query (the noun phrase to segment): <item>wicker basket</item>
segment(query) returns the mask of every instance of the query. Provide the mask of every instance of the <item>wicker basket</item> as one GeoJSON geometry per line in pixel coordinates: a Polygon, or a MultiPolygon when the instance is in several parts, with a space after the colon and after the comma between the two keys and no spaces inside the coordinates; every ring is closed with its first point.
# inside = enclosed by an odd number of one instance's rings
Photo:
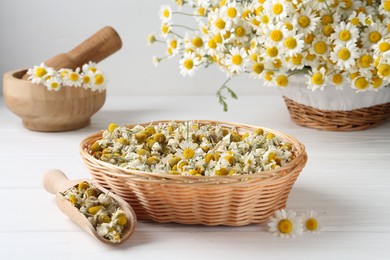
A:
{"type": "MultiPolygon", "coordinates": [[[[84,139],[80,146],[81,155],[88,169],[98,183],[125,199],[133,208],[139,219],[148,219],[158,222],[173,222],[185,224],[221,225],[238,226],[264,222],[275,210],[284,208],[290,191],[299,174],[305,165],[307,158],[304,145],[292,137],[267,128],[262,128],[281,137],[292,144],[296,158],[287,165],[276,169],[259,173],[236,176],[188,176],[161,174],[126,169],[98,160],[91,155],[89,147],[97,140],[101,138],[102,132],[98,132],[84,139]]],[[[217,124],[236,129],[239,133],[250,132],[259,127],[229,123],[209,121],[196,121],[200,124],[217,124]]],[[[169,121],[160,121],[156,122],[143,124],[145,126],[169,121]]]]}
{"type": "Polygon", "coordinates": [[[362,108],[344,111],[323,110],[301,104],[290,99],[284,96],[284,99],[292,119],[296,124],[307,127],[321,130],[332,131],[356,131],[376,127],[380,125],[390,117],[390,102],[388,103],[362,108]]]}

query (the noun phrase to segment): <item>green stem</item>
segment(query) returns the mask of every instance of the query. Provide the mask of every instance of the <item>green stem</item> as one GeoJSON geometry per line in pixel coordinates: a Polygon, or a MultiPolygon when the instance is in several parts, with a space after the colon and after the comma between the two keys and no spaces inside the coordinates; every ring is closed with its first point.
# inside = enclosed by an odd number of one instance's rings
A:
{"type": "Polygon", "coordinates": [[[189,30],[196,31],[197,29],[192,28],[182,25],[174,24],[170,26],[175,27],[183,28],[189,30]]]}
{"type": "Polygon", "coordinates": [[[172,12],[172,14],[177,14],[189,16],[200,17],[204,17],[202,15],[190,14],[182,12],[179,12],[175,11],[177,12],[172,12]]]}

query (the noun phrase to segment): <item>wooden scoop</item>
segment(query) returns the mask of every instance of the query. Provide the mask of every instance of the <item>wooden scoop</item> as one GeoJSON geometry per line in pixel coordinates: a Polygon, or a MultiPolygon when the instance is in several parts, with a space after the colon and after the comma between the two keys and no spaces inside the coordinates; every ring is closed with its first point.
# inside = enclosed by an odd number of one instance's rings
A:
{"type": "MultiPolygon", "coordinates": [[[[120,37],[116,31],[110,26],[106,26],[80,44],[70,51],[66,53],[62,53],[55,56],[45,61],[44,64],[57,70],[64,68],[72,69],[73,70],[91,61],[97,63],[109,56],[118,50],[122,47],[122,42],[120,37]]],[[[27,79],[28,75],[27,74],[23,76],[23,79],[27,79]]]]}
{"type": "Polygon", "coordinates": [[[56,195],[56,201],[59,209],[82,228],[102,242],[111,245],[117,245],[123,243],[130,237],[134,230],[137,221],[135,213],[128,203],[118,196],[112,193],[110,193],[105,189],[94,182],[87,179],[69,180],[61,170],[53,169],[46,172],[43,179],[43,186],[48,192],[56,195]],[[71,188],[76,186],[83,181],[90,183],[98,189],[107,194],[107,193],[116,201],[119,206],[125,213],[128,221],[124,227],[120,242],[113,242],[100,236],[92,225],[84,215],[73,205],[61,194],[71,188]]]}

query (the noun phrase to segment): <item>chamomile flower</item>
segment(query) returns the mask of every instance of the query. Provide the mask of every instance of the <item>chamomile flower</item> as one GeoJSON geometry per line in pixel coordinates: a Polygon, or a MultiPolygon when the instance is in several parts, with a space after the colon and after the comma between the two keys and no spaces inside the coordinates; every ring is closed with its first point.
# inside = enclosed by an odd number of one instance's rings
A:
{"type": "Polygon", "coordinates": [[[289,2],[288,1],[276,0],[268,0],[270,1],[265,1],[264,6],[263,4],[264,12],[270,16],[270,18],[276,20],[274,21],[279,21],[286,17],[289,10],[292,8],[289,2]]]}
{"type": "Polygon", "coordinates": [[[169,38],[166,40],[167,46],[167,54],[168,54],[170,58],[174,56],[179,53],[179,49],[181,44],[181,40],[175,37],[171,38],[169,38]]]}
{"type": "Polygon", "coordinates": [[[322,227],[321,219],[316,211],[309,211],[307,212],[301,216],[303,230],[312,233],[319,233],[322,227]]]}
{"type": "Polygon", "coordinates": [[[388,17],[390,17],[390,0],[384,0],[382,1],[381,2],[381,3],[379,7],[379,13],[380,13],[388,17]]]}
{"type": "Polygon", "coordinates": [[[172,17],[172,10],[170,6],[168,5],[162,5],[160,9],[159,14],[161,21],[166,22],[171,21],[172,17]]]}
{"type": "Polygon", "coordinates": [[[353,86],[358,92],[367,91],[370,86],[370,79],[364,76],[359,76],[355,78],[354,78],[353,82],[353,86]]]}
{"type": "Polygon", "coordinates": [[[153,65],[157,67],[161,61],[163,59],[156,56],[153,56],[152,59],[152,63],[155,64],[153,65]]]}
{"type": "Polygon", "coordinates": [[[312,90],[313,91],[319,89],[323,90],[323,89],[326,84],[325,69],[326,68],[322,67],[318,70],[319,69],[313,69],[312,72],[309,72],[309,75],[304,76],[308,79],[307,85],[308,83],[308,89],[312,90]]]}
{"type": "Polygon", "coordinates": [[[107,81],[107,79],[104,73],[103,72],[98,70],[93,75],[92,81],[93,83],[92,87],[91,87],[93,91],[97,90],[100,92],[104,90],[105,90],[106,85],[107,81]]]}
{"type": "Polygon", "coordinates": [[[180,61],[180,73],[184,76],[193,76],[195,72],[198,68],[200,63],[200,60],[197,58],[195,53],[193,52],[185,52],[183,55],[182,59],[180,61]]]}
{"type": "Polygon", "coordinates": [[[329,8],[327,7],[333,4],[334,0],[312,0],[314,1],[310,1],[310,4],[314,10],[320,11],[324,9],[325,9],[329,8]]]}
{"type": "Polygon", "coordinates": [[[337,88],[335,89],[341,90],[347,81],[347,80],[344,74],[340,71],[336,71],[330,76],[331,84],[333,85],[337,88]]]}
{"type": "Polygon", "coordinates": [[[315,37],[311,46],[309,50],[311,53],[316,55],[320,57],[327,57],[330,51],[330,43],[329,39],[324,37],[320,35],[315,37]]]}
{"type": "Polygon", "coordinates": [[[351,42],[356,43],[358,39],[359,33],[358,28],[351,23],[345,23],[344,21],[334,27],[334,32],[331,36],[331,38],[334,42],[336,44],[345,44],[349,42],[351,42]]]}
{"type": "Polygon", "coordinates": [[[35,66],[32,68],[28,69],[27,74],[30,75],[28,79],[32,81],[32,83],[38,84],[45,83],[47,76],[51,76],[53,74],[53,70],[48,67],[43,63],[42,62],[39,66],[35,66]]]}
{"type": "Polygon", "coordinates": [[[251,31],[250,26],[242,21],[241,21],[237,23],[231,28],[231,38],[236,42],[243,43],[247,43],[248,41],[248,39],[247,35],[249,35],[251,31]]]}
{"type": "Polygon", "coordinates": [[[94,73],[98,70],[97,65],[95,62],[89,61],[89,62],[83,65],[82,68],[82,72],[85,73],[90,73],[90,72],[94,73]]]}
{"type": "Polygon", "coordinates": [[[298,32],[298,33],[302,33],[305,35],[309,34],[315,30],[320,18],[319,17],[316,12],[313,11],[312,8],[308,7],[301,7],[300,12],[295,14],[293,18],[293,22],[294,28],[296,28],[298,32]]]}
{"type": "Polygon", "coordinates": [[[210,29],[213,34],[220,34],[224,35],[227,31],[229,31],[232,23],[222,16],[220,14],[218,10],[216,10],[210,15],[209,19],[210,29]]]}
{"type": "Polygon", "coordinates": [[[82,86],[86,89],[91,88],[92,84],[93,86],[93,80],[94,74],[93,72],[89,72],[87,73],[81,73],[82,82],[82,86]]]}
{"type": "Polygon", "coordinates": [[[224,18],[228,20],[230,20],[235,23],[238,21],[241,15],[242,10],[241,5],[238,5],[234,0],[233,2],[229,2],[229,3],[221,8],[221,13],[224,18]]]}
{"type": "Polygon", "coordinates": [[[162,22],[161,25],[161,34],[164,39],[166,39],[167,38],[169,33],[171,33],[172,27],[171,21],[165,21],[167,22],[162,22]]]}
{"type": "Polygon", "coordinates": [[[340,44],[341,45],[336,45],[330,56],[332,61],[337,64],[338,67],[342,70],[348,70],[352,67],[355,66],[355,59],[359,56],[357,46],[352,42],[348,42],[345,46],[340,44]]]}
{"type": "Polygon", "coordinates": [[[250,76],[256,79],[261,79],[264,71],[264,64],[260,62],[254,62],[249,66],[250,72],[250,76]]]}
{"type": "Polygon", "coordinates": [[[230,51],[226,56],[226,64],[228,68],[231,73],[238,74],[244,72],[247,61],[247,56],[248,56],[246,51],[245,48],[243,48],[233,47],[230,51]]]}
{"type": "Polygon", "coordinates": [[[198,32],[194,32],[196,33],[186,33],[186,34],[183,40],[184,42],[185,49],[191,49],[193,50],[201,48],[204,46],[204,41],[203,36],[198,32]]]}
{"type": "Polygon", "coordinates": [[[75,71],[71,70],[66,71],[69,73],[64,74],[63,83],[65,86],[76,87],[80,87],[82,83],[82,79],[79,72],[80,72],[80,68],[76,68],[76,70],[75,71]]]}
{"type": "Polygon", "coordinates": [[[282,22],[279,22],[275,24],[270,24],[267,28],[265,32],[266,38],[267,38],[266,42],[270,43],[268,44],[278,45],[282,45],[283,43],[283,41],[288,32],[286,28],[282,22]]]}
{"type": "Polygon", "coordinates": [[[61,79],[57,77],[52,77],[44,83],[48,90],[50,90],[59,91],[61,88],[61,79]]]}
{"type": "Polygon", "coordinates": [[[362,41],[364,49],[365,48],[369,48],[376,44],[377,43],[382,39],[383,39],[388,35],[387,28],[382,27],[381,24],[375,24],[372,26],[368,26],[361,34],[362,41]]]}
{"type": "Polygon", "coordinates": [[[302,225],[300,220],[296,215],[295,211],[290,210],[286,212],[285,209],[283,209],[275,211],[275,217],[270,217],[270,220],[268,224],[269,229],[267,230],[275,236],[278,236],[282,238],[294,238],[302,233],[302,225]]]}
{"type": "Polygon", "coordinates": [[[297,34],[293,32],[289,32],[283,41],[282,49],[283,49],[285,54],[289,57],[299,54],[302,50],[304,46],[304,42],[302,38],[303,38],[303,34],[297,34]]]}

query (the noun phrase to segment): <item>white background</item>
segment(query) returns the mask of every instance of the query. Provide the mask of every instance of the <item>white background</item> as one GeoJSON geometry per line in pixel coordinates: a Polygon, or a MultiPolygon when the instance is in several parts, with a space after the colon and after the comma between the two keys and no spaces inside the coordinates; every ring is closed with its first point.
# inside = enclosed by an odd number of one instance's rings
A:
{"type": "MultiPolygon", "coordinates": [[[[64,1],[54,0],[0,0],[0,37],[1,41],[0,56],[0,71],[1,75],[10,70],[31,67],[59,53],[67,52],[104,26],[109,25],[116,29],[123,41],[123,48],[100,63],[100,67],[106,72],[109,78],[108,94],[156,94],[160,95],[181,94],[214,94],[225,80],[225,75],[216,66],[206,69],[200,69],[193,78],[182,77],[179,72],[178,58],[166,60],[156,68],[152,62],[152,55],[165,56],[165,45],[157,45],[147,46],[146,36],[151,33],[160,33],[160,22],[158,13],[161,5],[169,3],[176,11],[176,4],[170,0],[157,1],[153,0],[140,1],[130,0],[68,0],[64,1]]],[[[277,89],[264,87],[259,80],[255,80],[243,75],[232,80],[229,85],[238,94],[253,94],[278,93],[277,89]]],[[[190,24],[195,22],[192,18],[174,16],[174,20],[190,24]]]]}

